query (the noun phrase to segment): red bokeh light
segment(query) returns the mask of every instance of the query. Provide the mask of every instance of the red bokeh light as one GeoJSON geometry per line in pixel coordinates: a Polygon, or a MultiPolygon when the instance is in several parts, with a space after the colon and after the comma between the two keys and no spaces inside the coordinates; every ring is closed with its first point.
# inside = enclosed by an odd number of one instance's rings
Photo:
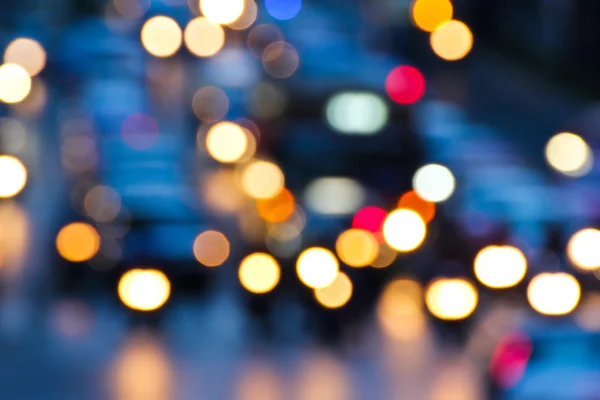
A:
{"type": "Polygon", "coordinates": [[[381,232],[385,218],[387,217],[387,212],[383,209],[374,206],[370,206],[362,209],[357,212],[354,217],[352,223],[352,228],[358,229],[362,229],[376,234],[381,232]]]}
{"type": "Polygon", "coordinates": [[[426,82],[424,77],[418,69],[408,66],[401,66],[392,70],[388,75],[385,82],[385,90],[388,95],[394,102],[407,105],[415,103],[421,99],[425,92],[426,88],[426,82]]]}

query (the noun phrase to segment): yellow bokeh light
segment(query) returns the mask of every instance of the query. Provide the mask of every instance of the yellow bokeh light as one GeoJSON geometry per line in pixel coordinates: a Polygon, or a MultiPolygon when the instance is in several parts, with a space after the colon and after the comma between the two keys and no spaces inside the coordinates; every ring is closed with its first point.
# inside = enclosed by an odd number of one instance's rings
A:
{"type": "Polygon", "coordinates": [[[148,52],[154,56],[163,58],[171,56],[177,52],[182,43],[182,31],[176,21],[171,18],[164,16],[157,16],[147,20],[144,24],[141,31],[141,40],[144,47],[148,52]]]}
{"type": "Polygon", "coordinates": [[[206,137],[206,146],[209,153],[215,160],[225,163],[232,163],[240,160],[245,154],[248,144],[248,140],[247,135],[243,128],[236,124],[231,122],[220,122],[211,127],[206,137]]]}
{"type": "Polygon", "coordinates": [[[423,310],[423,290],[420,284],[415,280],[404,278],[400,278],[394,280],[387,284],[382,293],[377,305],[376,313],[379,324],[381,328],[387,335],[396,340],[403,341],[415,340],[421,336],[425,330],[426,326],[426,319],[423,310]]]}
{"type": "Polygon", "coordinates": [[[426,305],[430,312],[436,317],[443,320],[459,320],[464,319],[471,315],[477,306],[478,300],[478,293],[475,287],[469,281],[459,278],[450,279],[442,278],[434,281],[427,287],[425,298],[426,305]]]}
{"type": "Polygon", "coordinates": [[[8,155],[0,156],[0,198],[10,198],[15,196],[21,192],[27,183],[28,175],[26,167],[23,164],[18,158],[8,155]]]}
{"type": "Polygon", "coordinates": [[[560,272],[558,273],[540,273],[531,280],[527,289],[527,294],[528,300],[533,309],[542,314],[547,315],[555,316],[568,314],[575,309],[579,302],[581,295],[581,289],[578,281],[570,274],[560,272]]]}
{"type": "Polygon", "coordinates": [[[278,283],[280,279],[280,268],[278,263],[271,255],[264,253],[254,253],[249,255],[241,262],[238,273],[239,279],[243,287],[247,290],[253,293],[260,294],[266,293],[272,290],[278,283]]]}
{"type": "Polygon", "coordinates": [[[545,149],[545,156],[548,163],[552,168],[566,175],[574,177],[579,177],[585,175],[590,171],[593,164],[593,153],[589,146],[584,139],[577,135],[569,132],[562,132],[552,137],[548,142],[545,149]]]}
{"type": "Polygon", "coordinates": [[[453,13],[453,6],[450,0],[415,0],[412,9],[412,17],[415,24],[422,30],[428,32],[434,32],[439,25],[452,19],[453,13]]]}
{"type": "Polygon", "coordinates": [[[213,23],[222,24],[228,24],[232,23],[242,16],[245,7],[244,0],[200,0],[200,9],[205,17],[213,23]]]}
{"type": "Polygon", "coordinates": [[[326,308],[334,309],[344,306],[351,298],[353,290],[353,286],[349,277],[344,272],[339,272],[333,282],[329,285],[323,288],[317,289],[314,290],[315,297],[320,304],[326,308]]]}
{"type": "Polygon", "coordinates": [[[480,251],[477,255],[474,262],[474,268],[475,274],[478,280],[485,285],[491,288],[508,288],[517,285],[525,276],[527,269],[527,260],[520,250],[511,246],[488,246],[480,251]]]}
{"type": "Polygon", "coordinates": [[[0,101],[11,104],[20,102],[26,98],[30,92],[32,83],[31,78],[25,69],[19,65],[11,63],[7,63],[0,66],[0,101]]]}
{"type": "Polygon", "coordinates": [[[430,37],[430,44],[435,54],[444,60],[453,61],[459,60],[465,57],[471,50],[473,46],[473,34],[467,25],[460,21],[452,20],[439,25],[430,37]]]}
{"type": "Polygon", "coordinates": [[[397,252],[385,243],[384,243],[379,246],[378,257],[370,264],[374,268],[386,268],[392,264],[396,260],[397,256],[397,252]]]}
{"type": "Polygon", "coordinates": [[[315,247],[304,250],[297,259],[296,268],[298,276],[303,283],[310,288],[317,289],[323,288],[329,286],[336,278],[339,272],[339,264],[334,254],[325,248],[315,247]]]}
{"type": "Polygon", "coordinates": [[[218,24],[216,24],[203,17],[197,17],[190,21],[186,27],[184,33],[184,41],[186,46],[191,53],[200,57],[209,57],[214,55],[221,50],[225,42],[225,33],[222,27],[218,24]]]}
{"type": "Polygon", "coordinates": [[[118,286],[118,295],[123,304],[134,310],[143,311],[151,311],[159,309],[166,303],[170,296],[171,290],[171,285],[169,280],[163,272],[153,269],[134,269],[125,273],[120,279],[118,286]]]}
{"type": "Polygon", "coordinates": [[[368,231],[360,229],[349,229],[340,234],[336,242],[336,252],[341,261],[352,267],[365,267],[374,262],[378,255],[379,251],[379,245],[374,235],[368,231]]]}
{"type": "Polygon", "coordinates": [[[567,246],[567,252],[569,259],[573,265],[583,270],[594,270],[600,268],[600,230],[592,228],[586,228],[575,233],[570,239],[567,246]]]}
{"type": "Polygon", "coordinates": [[[244,10],[241,16],[235,21],[227,25],[232,29],[237,30],[243,30],[249,28],[256,21],[258,13],[258,8],[256,2],[253,0],[245,0],[244,10]]]}
{"type": "Polygon", "coordinates": [[[241,179],[243,191],[249,196],[255,199],[267,199],[275,197],[283,190],[285,183],[285,178],[283,173],[277,165],[271,162],[266,161],[256,160],[247,165],[242,172],[241,179]]]}
{"type": "Polygon", "coordinates": [[[396,250],[402,252],[409,252],[418,248],[423,242],[427,233],[427,226],[419,214],[411,210],[405,209],[398,209],[388,215],[384,222],[383,229],[383,233],[386,243],[396,250]]]}
{"type": "Polygon", "coordinates": [[[230,252],[230,244],[225,235],[220,232],[209,230],[198,235],[194,241],[193,248],[194,255],[198,262],[208,267],[216,267],[221,265],[228,259],[230,252]]]}
{"type": "Polygon", "coordinates": [[[86,223],[80,222],[76,222],[64,226],[59,232],[56,238],[56,247],[59,254],[65,259],[72,262],[83,262],[92,259],[97,253],[100,248],[101,240],[97,230],[92,226],[86,223]]]}
{"type": "Polygon", "coordinates": [[[16,64],[24,68],[28,74],[32,77],[40,73],[46,65],[46,53],[42,45],[35,40],[28,38],[17,38],[8,45],[4,53],[4,62],[16,64]]]}

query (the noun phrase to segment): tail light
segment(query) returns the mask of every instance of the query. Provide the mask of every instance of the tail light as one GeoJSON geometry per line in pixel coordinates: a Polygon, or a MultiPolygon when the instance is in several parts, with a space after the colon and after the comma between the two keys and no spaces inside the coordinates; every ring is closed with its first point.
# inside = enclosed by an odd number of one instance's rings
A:
{"type": "Polygon", "coordinates": [[[510,388],[517,384],[522,378],[530,358],[533,348],[531,341],[526,335],[519,333],[508,335],[500,340],[495,350],[491,360],[490,369],[490,374],[494,382],[499,386],[503,388],[510,388]]]}

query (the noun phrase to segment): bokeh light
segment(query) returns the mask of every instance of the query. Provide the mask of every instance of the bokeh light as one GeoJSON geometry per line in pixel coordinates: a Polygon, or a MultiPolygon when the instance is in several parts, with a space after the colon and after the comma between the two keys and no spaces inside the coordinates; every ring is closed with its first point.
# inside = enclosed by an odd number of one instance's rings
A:
{"type": "Polygon", "coordinates": [[[600,230],[592,228],[586,228],[575,233],[570,239],[567,246],[567,254],[571,263],[578,268],[585,270],[594,270],[600,268],[600,230]]]}
{"type": "Polygon", "coordinates": [[[426,89],[426,82],[424,77],[418,69],[410,66],[401,66],[392,70],[388,75],[385,82],[385,89],[387,94],[394,102],[405,105],[416,103],[418,101],[423,97],[426,89]]]}
{"type": "Polygon", "coordinates": [[[338,237],[336,243],[336,252],[341,261],[352,267],[365,267],[374,262],[378,255],[379,249],[379,245],[374,235],[370,231],[359,229],[350,229],[341,233],[338,237]]]}
{"type": "Polygon", "coordinates": [[[119,213],[121,209],[121,197],[117,191],[110,187],[100,185],[91,189],[86,195],[84,199],[84,207],[86,214],[96,222],[105,223],[113,220],[119,213]]]}
{"type": "Polygon", "coordinates": [[[151,55],[162,58],[171,56],[177,52],[182,43],[182,31],[176,21],[169,17],[163,16],[157,16],[147,20],[144,24],[141,31],[141,41],[143,46],[151,55]]]}
{"type": "Polygon", "coordinates": [[[300,11],[302,7],[302,0],[265,0],[264,5],[267,12],[274,18],[280,20],[288,20],[294,18],[300,11]]]}
{"type": "Polygon", "coordinates": [[[272,77],[278,79],[284,79],[289,77],[294,74],[299,65],[299,56],[297,51],[291,44],[281,41],[270,43],[267,47],[266,47],[261,58],[263,67],[266,73],[272,77]]]}
{"type": "Polygon", "coordinates": [[[19,194],[24,188],[27,182],[28,176],[27,169],[19,159],[13,156],[7,155],[2,155],[0,158],[0,198],[10,198],[19,194]]]}
{"type": "Polygon", "coordinates": [[[123,122],[121,128],[121,136],[124,142],[131,148],[135,150],[145,150],[150,148],[156,144],[159,134],[159,127],[155,119],[148,115],[140,113],[134,113],[126,118],[123,122]]]}
{"type": "Polygon", "coordinates": [[[442,165],[436,164],[428,164],[418,169],[413,177],[413,188],[420,197],[425,200],[436,203],[445,201],[451,197],[454,192],[456,183],[454,176],[448,168],[442,165]]]}
{"type": "Polygon", "coordinates": [[[123,304],[129,308],[134,310],[147,312],[159,309],[168,301],[171,291],[171,285],[169,280],[163,272],[153,269],[134,269],[123,274],[119,281],[118,288],[118,295],[123,304]]]}
{"type": "Polygon", "coordinates": [[[565,273],[559,272],[557,273],[541,273],[537,275],[531,280],[527,289],[527,297],[529,302],[533,309],[542,314],[553,316],[566,315],[573,311],[577,306],[580,300],[581,294],[581,289],[578,281],[572,275],[565,273]]]}
{"type": "Polygon", "coordinates": [[[423,242],[427,233],[427,226],[419,214],[411,210],[405,209],[398,209],[389,214],[384,223],[383,228],[383,233],[386,243],[396,250],[402,252],[409,252],[418,248],[423,242]]]}
{"type": "Polygon", "coordinates": [[[367,92],[342,92],[331,97],[326,104],[326,116],[328,124],[339,132],[347,134],[366,135],[376,134],[386,125],[389,115],[388,107],[384,100],[376,94],[367,92]]]}
{"type": "Polygon", "coordinates": [[[132,19],[136,19],[141,17],[147,12],[151,5],[151,0],[113,0],[113,5],[116,12],[120,15],[126,18],[132,19]]]}
{"type": "Polygon", "coordinates": [[[32,83],[29,75],[23,67],[16,64],[8,63],[0,66],[0,101],[11,104],[21,102],[27,97],[30,92],[32,83]]]}
{"type": "Polygon", "coordinates": [[[100,236],[95,228],[87,223],[79,222],[74,222],[63,227],[59,232],[56,238],[56,247],[59,254],[65,259],[72,262],[83,262],[92,259],[97,253],[100,248],[101,241],[100,236]]]}
{"type": "Polygon", "coordinates": [[[198,235],[195,240],[193,246],[193,252],[197,261],[207,267],[216,267],[222,265],[228,259],[230,252],[230,244],[226,236],[220,232],[212,230],[208,230],[198,235]]]}
{"type": "Polygon", "coordinates": [[[42,71],[46,64],[46,52],[43,47],[38,41],[28,38],[17,38],[8,45],[4,53],[4,62],[7,63],[17,64],[24,68],[31,77],[38,75],[42,71]]]}
{"type": "Polygon", "coordinates": [[[353,286],[349,277],[344,272],[339,272],[333,282],[329,285],[323,288],[315,289],[314,293],[315,297],[320,304],[326,308],[333,309],[339,308],[348,303],[352,296],[353,286]]]}
{"type": "Polygon", "coordinates": [[[377,258],[370,264],[374,268],[387,268],[396,260],[397,256],[397,252],[385,243],[380,244],[377,258]]]}
{"type": "Polygon", "coordinates": [[[184,41],[186,46],[191,53],[199,57],[210,57],[219,52],[224,45],[225,41],[225,33],[222,27],[218,24],[214,23],[203,17],[198,17],[191,20],[187,25],[184,31],[184,41]]]}
{"type": "Polygon", "coordinates": [[[205,177],[201,178],[200,191],[201,196],[210,210],[227,214],[232,214],[241,210],[245,203],[245,195],[236,183],[235,175],[234,171],[220,168],[208,173],[205,177]]]}
{"type": "Polygon", "coordinates": [[[209,153],[215,160],[225,163],[231,163],[239,161],[246,151],[248,143],[247,136],[243,128],[236,124],[231,122],[220,122],[211,127],[206,136],[206,146],[209,153]]]}
{"type": "Polygon", "coordinates": [[[480,282],[489,287],[499,289],[513,287],[524,279],[527,269],[527,260],[520,250],[511,246],[488,246],[481,250],[477,255],[474,262],[474,271],[477,278],[480,282]]]}
{"type": "Polygon", "coordinates": [[[591,149],[584,139],[577,135],[569,132],[562,132],[552,137],[546,145],[545,152],[545,156],[548,163],[552,168],[568,176],[575,177],[580,177],[587,174],[591,169],[593,165],[593,153],[591,149]]]}
{"type": "Polygon", "coordinates": [[[264,253],[253,253],[242,260],[238,273],[239,278],[242,285],[245,289],[253,293],[260,294],[266,293],[272,290],[278,283],[280,279],[280,268],[278,263],[271,255],[264,253]]]}
{"type": "Polygon", "coordinates": [[[228,27],[235,30],[244,30],[249,28],[256,21],[258,13],[258,8],[256,2],[253,0],[245,0],[245,4],[243,13],[238,19],[233,22],[228,24],[228,27]]]}
{"type": "Polygon", "coordinates": [[[289,190],[284,188],[281,192],[274,197],[267,199],[258,199],[256,203],[257,210],[261,218],[268,222],[275,223],[285,222],[293,214],[295,207],[295,200],[293,195],[289,190]]]}
{"type": "Polygon", "coordinates": [[[312,247],[303,251],[297,259],[296,270],[299,278],[308,287],[315,289],[323,288],[329,286],[335,279],[339,272],[339,264],[334,254],[330,251],[324,248],[318,247],[312,247]]]}
{"type": "Polygon", "coordinates": [[[452,19],[453,13],[453,6],[450,0],[415,0],[412,7],[412,17],[415,24],[418,27],[422,30],[428,32],[432,32],[443,23],[452,19]]]}
{"type": "Polygon", "coordinates": [[[314,180],[308,184],[305,190],[304,197],[307,207],[316,213],[328,215],[345,215],[354,213],[362,206],[365,200],[366,196],[365,190],[359,182],[351,178],[339,177],[323,177],[314,180]]]}
{"type": "Polygon", "coordinates": [[[205,86],[198,89],[195,93],[192,100],[192,109],[195,115],[202,121],[208,123],[216,122],[224,118],[227,114],[229,110],[230,102],[226,93],[220,88],[213,86],[205,86]]]}
{"type": "Polygon", "coordinates": [[[283,43],[284,37],[280,29],[274,25],[268,24],[261,24],[254,27],[249,33],[247,39],[247,46],[251,53],[257,58],[262,58],[265,50],[270,44],[277,42],[283,43]]]}
{"type": "Polygon", "coordinates": [[[384,288],[377,304],[376,313],[380,328],[391,338],[400,341],[411,341],[417,339],[424,333],[426,326],[426,319],[423,310],[423,290],[420,284],[416,280],[405,278],[398,278],[388,283],[384,288]]]}
{"type": "Polygon", "coordinates": [[[455,20],[451,20],[440,25],[431,35],[430,40],[430,44],[435,54],[444,60],[453,61],[459,60],[465,57],[471,50],[473,46],[473,34],[467,25],[460,21],[455,20]]]}
{"type": "Polygon", "coordinates": [[[436,208],[435,203],[425,200],[418,195],[416,191],[412,190],[402,195],[398,202],[397,206],[398,208],[409,209],[414,211],[419,214],[424,221],[428,224],[434,217],[436,212],[436,208]]]}
{"type": "Polygon", "coordinates": [[[26,96],[24,100],[18,103],[14,104],[14,109],[16,113],[29,117],[39,117],[45,109],[47,104],[49,95],[47,86],[42,79],[38,77],[33,79],[30,93],[26,96]]]}
{"type": "Polygon", "coordinates": [[[243,15],[245,4],[244,0],[200,0],[200,10],[205,17],[212,22],[218,24],[231,24],[243,15]]]}
{"type": "Polygon", "coordinates": [[[275,197],[284,189],[285,181],[284,175],[280,168],[274,163],[266,161],[257,160],[252,162],[243,169],[241,178],[243,191],[249,196],[255,199],[269,199],[275,197]]]}
{"type": "Polygon", "coordinates": [[[476,288],[467,280],[460,278],[454,278],[450,279],[444,278],[440,278],[430,283],[426,290],[425,300],[427,307],[433,316],[443,320],[458,320],[465,319],[473,313],[478,303],[478,293],[476,288]]]}
{"type": "Polygon", "coordinates": [[[281,87],[269,82],[260,82],[254,86],[248,101],[247,107],[251,114],[257,118],[262,119],[271,119],[279,117],[286,110],[288,98],[284,88],[281,87]]]}
{"type": "Polygon", "coordinates": [[[377,207],[372,206],[368,206],[361,209],[356,213],[352,221],[352,228],[365,230],[375,234],[380,234],[382,231],[384,222],[387,217],[387,213],[384,209],[377,207]]]}

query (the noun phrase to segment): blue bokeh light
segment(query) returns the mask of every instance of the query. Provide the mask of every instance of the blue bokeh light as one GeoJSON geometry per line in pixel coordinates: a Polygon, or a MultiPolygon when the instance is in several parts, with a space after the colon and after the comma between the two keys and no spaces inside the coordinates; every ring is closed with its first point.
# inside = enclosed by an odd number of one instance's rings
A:
{"type": "Polygon", "coordinates": [[[302,0],[265,0],[264,3],[267,12],[274,18],[280,20],[288,20],[294,17],[298,14],[302,7],[302,0]]]}

